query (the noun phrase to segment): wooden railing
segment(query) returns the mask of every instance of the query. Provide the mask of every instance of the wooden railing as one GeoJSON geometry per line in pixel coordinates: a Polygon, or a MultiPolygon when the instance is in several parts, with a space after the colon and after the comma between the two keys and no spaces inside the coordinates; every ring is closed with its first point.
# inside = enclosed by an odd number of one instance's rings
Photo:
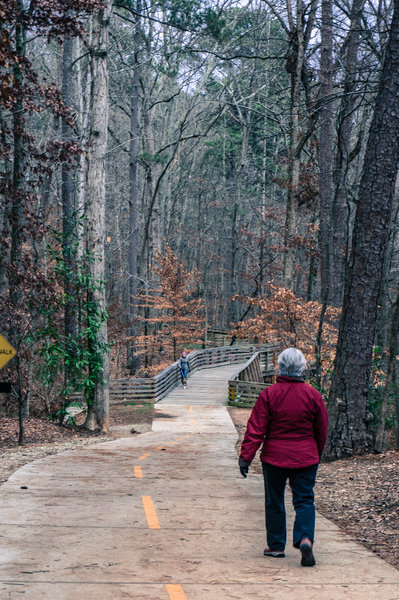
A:
{"type": "Polygon", "coordinates": [[[229,387],[229,405],[234,405],[253,406],[257,398],[263,389],[273,383],[273,379],[275,375],[274,363],[275,355],[279,351],[279,347],[270,345],[259,350],[253,354],[250,358],[230,379],[228,383],[229,387]]]}
{"type": "MultiPolygon", "coordinates": [[[[140,378],[120,379],[110,380],[110,402],[115,403],[140,401],[145,402],[157,402],[167,395],[171,390],[179,384],[180,380],[180,373],[177,361],[168,367],[158,375],[152,378],[140,378]]],[[[250,347],[231,346],[194,351],[188,355],[191,371],[199,369],[226,364],[244,362],[253,354],[255,347],[250,347]]]]}
{"type": "MultiPolygon", "coordinates": [[[[215,329],[208,329],[206,332],[206,336],[205,341],[206,347],[223,347],[230,346],[234,345],[231,330],[215,329]]],[[[252,347],[256,345],[254,339],[245,339],[241,338],[235,342],[241,346],[239,347],[252,347]]]]}

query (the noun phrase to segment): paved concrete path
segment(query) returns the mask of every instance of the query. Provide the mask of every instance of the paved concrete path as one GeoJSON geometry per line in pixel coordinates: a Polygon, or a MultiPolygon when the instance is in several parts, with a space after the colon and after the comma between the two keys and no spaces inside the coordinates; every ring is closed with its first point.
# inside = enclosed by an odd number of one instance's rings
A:
{"type": "Polygon", "coordinates": [[[237,435],[224,404],[226,397],[226,381],[237,365],[196,372],[189,380],[187,390],[178,389],[157,405],[157,415],[152,432],[66,453],[31,463],[18,471],[0,489],[0,600],[119,600],[126,599],[155,600],[301,600],[305,599],[330,600],[399,599],[399,572],[340,532],[333,524],[319,516],[317,521],[316,568],[300,568],[298,551],[288,546],[286,559],[268,559],[261,556],[265,545],[262,476],[252,474],[246,481],[239,476],[235,447],[237,435]]]}

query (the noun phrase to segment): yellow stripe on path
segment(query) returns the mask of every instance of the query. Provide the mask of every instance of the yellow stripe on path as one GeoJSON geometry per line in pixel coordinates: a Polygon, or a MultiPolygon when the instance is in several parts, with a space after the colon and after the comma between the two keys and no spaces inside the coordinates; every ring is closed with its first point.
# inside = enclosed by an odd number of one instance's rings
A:
{"type": "Polygon", "coordinates": [[[141,467],[137,466],[134,466],[134,476],[137,478],[143,478],[143,475],[141,467]]]}
{"type": "Polygon", "coordinates": [[[166,588],[168,592],[170,600],[186,600],[186,596],[183,590],[182,586],[173,584],[166,584],[166,588]]]}
{"type": "Polygon", "coordinates": [[[144,454],[138,458],[141,460],[146,459],[150,454],[148,453],[146,453],[144,454]]]}
{"type": "Polygon", "coordinates": [[[142,500],[148,526],[151,529],[160,529],[160,525],[157,517],[153,501],[151,496],[142,496],[142,500]]]}
{"type": "Polygon", "coordinates": [[[189,407],[189,413],[192,413],[193,407],[191,404],[189,407]]]}
{"type": "Polygon", "coordinates": [[[193,424],[194,426],[195,422],[193,418],[192,417],[190,421],[192,426],[193,424]]]}

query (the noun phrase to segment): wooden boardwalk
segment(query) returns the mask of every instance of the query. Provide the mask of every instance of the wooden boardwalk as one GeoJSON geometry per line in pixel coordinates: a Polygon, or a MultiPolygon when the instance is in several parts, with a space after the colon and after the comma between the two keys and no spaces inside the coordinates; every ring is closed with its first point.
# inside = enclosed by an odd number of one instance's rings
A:
{"type": "Polygon", "coordinates": [[[197,370],[195,373],[189,375],[186,388],[180,385],[172,390],[166,397],[155,405],[160,406],[167,404],[185,405],[188,403],[198,405],[209,405],[218,406],[227,404],[228,396],[228,380],[234,373],[238,371],[241,365],[237,363],[230,365],[197,370]]]}

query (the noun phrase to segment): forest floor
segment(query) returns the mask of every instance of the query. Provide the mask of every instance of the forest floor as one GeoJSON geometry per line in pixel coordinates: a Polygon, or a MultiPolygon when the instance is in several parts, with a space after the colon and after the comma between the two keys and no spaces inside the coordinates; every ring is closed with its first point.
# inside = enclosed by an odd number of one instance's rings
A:
{"type": "Polygon", "coordinates": [[[91,432],[83,428],[84,415],[77,415],[75,426],[62,426],[44,419],[32,418],[25,421],[24,446],[18,446],[18,419],[0,417],[0,486],[16,470],[29,462],[51,455],[97,443],[101,443],[119,438],[150,431],[154,415],[154,407],[152,403],[134,405],[116,404],[111,406],[110,415],[111,433],[91,432]]]}
{"type": "MultiPolygon", "coordinates": [[[[315,489],[316,507],[321,514],[334,522],[354,539],[394,566],[399,569],[399,452],[395,450],[379,454],[372,454],[320,465],[315,489]]],[[[246,424],[250,414],[250,409],[232,408],[228,410],[239,433],[238,452],[246,429],[246,424]]],[[[255,459],[250,468],[254,473],[262,473],[260,461],[255,459]]]]}
{"type": "MultiPolygon", "coordinates": [[[[330,463],[322,463],[319,469],[316,491],[316,502],[317,510],[362,544],[399,569],[399,451],[389,451],[378,455],[371,455],[330,463]]],[[[44,457],[80,447],[138,434],[150,430],[154,414],[153,405],[133,405],[112,405],[111,410],[111,422],[112,432],[108,435],[97,432],[89,432],[81,427],[79,423],[72,427],[63,427],[42,419],[28,419],[25,423],[25,444],[21,447],[17,446],[18,434],[18,419],[0,418],[0,485],[16,470],[25,464],[44,457]]],[[[231,408],[229,411],[239,435],[237,446],[238,452],[247,425],[250,409],[231,408]]],[[[251,465],[252,472],[261,473],[260,461],[256,460],[251,465]]]]}

